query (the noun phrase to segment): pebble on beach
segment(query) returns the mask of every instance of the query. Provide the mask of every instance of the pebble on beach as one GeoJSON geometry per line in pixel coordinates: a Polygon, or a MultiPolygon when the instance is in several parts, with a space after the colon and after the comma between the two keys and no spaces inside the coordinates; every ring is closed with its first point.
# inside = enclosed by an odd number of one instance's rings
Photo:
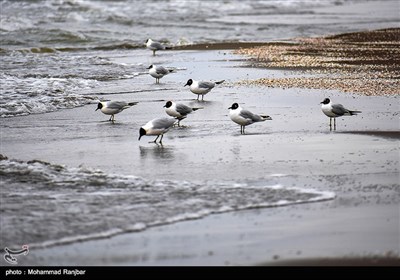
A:
{"type": "Polygon", "coordinates": [[[249,56],[254,63],[259,67],[287,70],[302,71],[308,75],[304,77],[267,78],[241,81],[238,84],[287,88],[289,87],[337,90],[371,96],[395,95],[400,94],[400,28],[387,29],[343,34],[321,38],[300,38],[292,42],[278,42],[252,48],[238,49],[236,53],[249,56]]]}

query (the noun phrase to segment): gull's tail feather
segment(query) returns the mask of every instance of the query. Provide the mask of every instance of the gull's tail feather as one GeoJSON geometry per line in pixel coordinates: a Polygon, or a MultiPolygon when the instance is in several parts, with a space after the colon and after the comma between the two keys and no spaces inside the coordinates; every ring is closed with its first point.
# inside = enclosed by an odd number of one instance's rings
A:
{"type": "Polygon", "coordinates": [[[220,84],[224,82],[226,80],[223,80],[215,82],[215,84],[220,84]]]}
{"type": "Polygon", "coordinates": [[[138,104],[140,102],[132,102],[128,103],[129,106],[133,106],[138,104]]]}
{"type": "Polygon", "coordinates": [[[361,113],[361,111],[351,111],[349,110],[350,115],[358,115],[356,114],[361,113]]]}
{"type": "Polygon", "coordinates": [[[201,109],[204,109],[204,107],[198,107],[196,108],[192,108],[193,112],[194,111],[201,109]]]}
{"type": "Polygon", "coordinates": [[[271,120],[273,119],[269,116],[265,115],[260,115],[260,117],[261,117],[263,121],[267,120],[271,120]]]}

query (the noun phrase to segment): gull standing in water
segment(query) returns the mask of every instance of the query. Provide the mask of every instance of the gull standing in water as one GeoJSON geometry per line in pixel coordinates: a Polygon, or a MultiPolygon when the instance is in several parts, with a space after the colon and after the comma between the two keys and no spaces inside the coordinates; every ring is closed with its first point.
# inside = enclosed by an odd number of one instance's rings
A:
{"type": "Polygon", "coordinates": [[[189,86],[191,92],[198,95],[197,100],[199,100],[199,96],[202,95],[202,101],[204,101],[204,95],[211,91],[215,86],[220,84],[224,82],[226,80],[216,81],[218,82],[204,81],[196,81],[191,79],[190,78],[184,86],[189,86]]]}
{"type": "Polygon", "coordinates": [[[115,119],[114,115],[121,112],[122,111],[135,105],[139,103],[137,102],[132,102],[128,103],[123,101],[109,101],[107,102],[99,102],[96,111],[100,109],[102,113],[106,114],[107,115],[111,115],[109,121],[112,121],[114,124],[115,119]]]}
{"type": "Polygon", "coordinates": [[[145,135],[149,136],[152,135],[157,135],[157,138],[152,142],[157,143],[158,138],[161,136],[159,143],[162,144],[163,135],[175,124],[176,120],[175,118],[158,118],[150,121],[146,124],[140,128],[139,133],[140,135],[138,140],[140,141],[141,137],[145,135]]]}
{"type": "Polygon", "coordinates": [[[161,78],[170,73],[174,72],[174,70],[172,69],[168,69],[162,66],[157,66],[153,64],[154,65],[150,65],[147,69],[149,69],[149,73],[152,77],[156,78],[156,83],[159,83],[160,78],[161,78]]]}
{"type": "Polygon", "coordinates": [[[161,50],[171,49],[171,47],[167,46],[164,45],[159,42],[155,41],[154,41],[151,39],[147,39],[146,43],[146,47],[151,50],[153,51],[153,56],[155,56],[156,51],[161,50]]]}
{"type": "Polygon", "coordinates": [[[230,111],[229,110],[229,115],[232,121],[240,125],[241,127],[241,134],[245,134],[245,126],[252,124],[256,122],[261,122],[267,120],[271,120],[273,119],[269,116],[265,115],[260,115],[254,114],[251,112],[242,108],[238,103],[233,103],[231,107],[229,107],[230,111]]]}
{"type": "Polygon", "coordinates": [[[187,106],[187,105],[181,103],[177,103],[170,101],[169,101],[163,106],[166,108],[165,110],[168,115],[174,117],[179,120],[178,121],[178,126],[180,126],[180,121],[186,118],[187,115],[195,111],[204,108],[198,107],[196,108],[187,106]]]}
{"type": "Polygon", "coordinates": [[[350,110],[345,108],[342,104],[332,104],[331,100],[329,98],[325,98],[320,104],[322,104],[321,107],[323,113],[330,118],[330,128],[332,131],[332,118],[334,121],[334,130],[336,130],[336,117],[357,115],[355,114],[361,113],[361,111],[350,110]]]}

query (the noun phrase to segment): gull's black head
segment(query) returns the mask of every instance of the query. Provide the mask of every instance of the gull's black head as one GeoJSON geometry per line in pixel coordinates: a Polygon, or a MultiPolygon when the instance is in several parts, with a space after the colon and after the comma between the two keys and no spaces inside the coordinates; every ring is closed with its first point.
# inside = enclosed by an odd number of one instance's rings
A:
{"type": "Polygon", "coordinates": [[[239,108],[239,107],[238,103],[233,103],[231,107],[227,108],[230,109],[234,110],[238,108],[239,108]]]}
{"type": "Polygon", "coordinates": [[[185,85],[183,86],[187,86],[188,84],[188,86],[192,85],[193,81],[192,79],[189,79],[185,85]]]}
{"type": "Polygon", "coordinates": [[[145,69],[150,69],[154,67],[154,65],[150,65],[150,66],[145,69]]]}
{"type": "Polygon", "coordinates": [[[162,107],[170,108],[172,105],[172,101],[167,101],[165,105],[162,107]]]}
{"type": "Polygon", "coordinates": [[[144,135],[146,135],[146,130],[142,128],[140,128],[139,133],[140,135],[138,140],[140,141],[141,137],[144,135]]]}
{"type": "Polygon", "coordinates": [[[99,101],[97,109],[94,111],[96,111],[103,108],[103,104],[100,102],[99,101]]]}
{"type": "Polygon", "coordinates": [[[325,105],[330,103],[330,99],[329,98],[325,98],[320,104],[325,104],[325,105]]]}

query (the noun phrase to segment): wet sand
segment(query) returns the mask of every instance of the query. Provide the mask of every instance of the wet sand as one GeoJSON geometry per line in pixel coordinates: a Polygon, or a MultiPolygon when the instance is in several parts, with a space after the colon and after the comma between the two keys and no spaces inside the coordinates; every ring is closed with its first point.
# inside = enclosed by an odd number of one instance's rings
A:
{"type": "Polygon", "coordinates": [[[289,70],[281,69],[247,68],[243,57],[226,50],[171,50],[153,58],[147,51],[138,49],[119,59],[127,63],[135,63],[144,57],[150,62],[183,69],[162,79],[160,85],[154,84],[154,79],[144,74],[111,88],[97,89],[101,93],[124,92],[124,94],[101,94],[102,99],[140,101],[139,105],[118,114],[114,125],[106,121],[109,117],[95,111],[96,104],[57,112],[2,120],[1,153],[10,158],[25,160],[37,159],[72,167],[85,166],[111,173],[136,175],[149,179],[189,180],[198,182],[211,181],[230,181],[257,184],[274,180],[277,184],[333,191],[337,198],[329,201],[282,207],[248,210],[208,216],[202,219],[149,228],[141,232],[128,233],[108,238],[45,248],[32,248],[28,256],[20,261],[21,265],[279,265],[314,265],[329,259],[335,264],[353,264],[355,259],[364,264],[373,265],[373,260],[379,259],[381,264],[391,265],[399,261],[400,242],[399,171],[399,96],[363,96],[332,90],[252,87],[237,85],[237,81],[268,76],[283,77],[294,74],[289,70]],[[152,138],[137,139],[139,127],[152,118],[165,115],[163,106],[168,99],[204,107],[181,122],[187,127],[173,129],[165,135],[163,147],[149,142],[152,138]],[[240,127],[229,119],[227,108],[235,101],[252,111],[270,115],[274,120],[247,126],[247,135],[240,135],[240,127]],[[330,131],[328,118],[322,114],[319,103],[325,96],[363,113],[357,116],[338,118],[336,131],[330,131]],[[205,102],[195,102],[196,96],[183,86],[188,78],[218,80],[225,78],[226,82],[205,96],[205,102]],[[147,84],[150,90],[137,92],[137,86],[147,84]]]}

